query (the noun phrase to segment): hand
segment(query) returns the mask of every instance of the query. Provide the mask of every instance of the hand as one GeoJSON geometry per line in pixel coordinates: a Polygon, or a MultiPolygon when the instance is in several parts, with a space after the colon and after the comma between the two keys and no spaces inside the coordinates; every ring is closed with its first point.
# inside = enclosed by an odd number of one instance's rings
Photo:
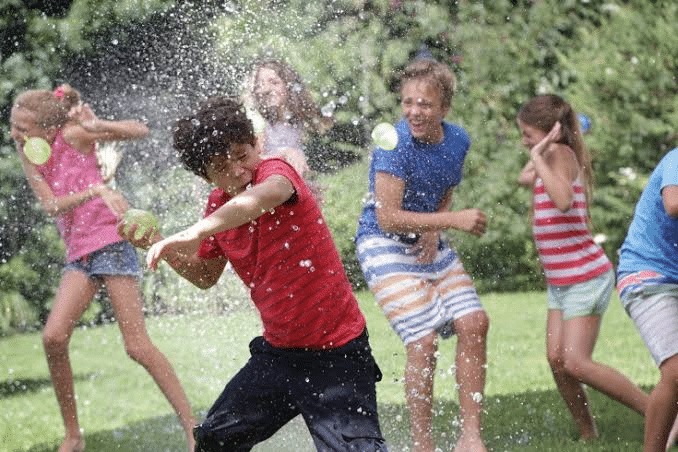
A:
{"type": "Polygon", "coordinates": [[[163,258],[172,257],[186,258],[195,255],[199,249],[200,243],[199,237],[192,235],[189,229],[173,235],[158,242],[152,245],[148,251],[146,258],[147,266],[152,270],[156,270],[158,262],[163,258]]]}
{"type": "Polygon", "coordinates": [[[70,118],[78,122],[82,127],[88,131],[93,132],[99,131],[98,126],[98,119],[97,117],[89,105],[85,103],[82,103],[75,106],[70,110],[69,115],[70,118]]]}
{"type": "Polygon", "coordinates": [[[94,195],[99,195],[110,209],[116,216],[118,218],[122,218],[122,217],[129,207],[128,203],[122,194],[109,188],[102,184],[90,187],[94,195]]]}
{"type": "Polygon", "coordinates": [[[437,255],[439,240],[439,233],[436,231],[429,231],[421,234],[418,240],[411,248],[411,252],[417,255],[417,262],[423,264],[431,264],[437,255]]]}
{"type": "Polygon", "coordinates": [[[550,144],[560,139],[561,135],[561,125],[559,121],[556,121],[554,125],[550,131],[534,146],[530,150],[530,155],[533,160],[538,157],[542,156],[543,154],[548,148],[550,144]]]}
{"type": "Polygon", "coordinates": [[[147,250],[154,244],[162,240],[163,238],[157,229],[148,229],[143,235],[138,238],[136,237],[138,228],[138,225],[134,223],[128,223],[123,220],[118,223],[117,228],[118,235],[125,240],[129,242],[134,246],[143,250],[147,250]]]}
{"type": "Polygon", "coordinates": [[[470,233],[477,236],[482,236],[486,230],[487,224],[486,215],[481,210],[473,208],[474,209],[467,209],[455,212],[458,216],[459,225],[459,229],[470,233]]]}

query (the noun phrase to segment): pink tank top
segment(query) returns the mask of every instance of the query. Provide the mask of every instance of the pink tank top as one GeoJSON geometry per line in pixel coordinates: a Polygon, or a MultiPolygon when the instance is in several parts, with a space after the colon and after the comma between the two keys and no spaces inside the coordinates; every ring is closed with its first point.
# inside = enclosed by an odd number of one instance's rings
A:
{"type": "Polygon", "coordinates": [[[548,285],[569,285],[587,281],[603,273],[612,268],[611,263],[600,246],[594,242],[587,223],[587,202],[583,187],[579,179],[573,182],[574,197],[572,205],[567,212],[561,212],[555,205],[546,191],[541,177],[535,181],[533,203],[534,207],[533,234],[548,285]]]}
{"type": "MultiPolygon", "coordinates": [[[[117,218],[107,206],[101,197],[96,197],[57,217],[57,226],[65,243],[67,251],[66,261],[71,262],[105,246],[122,240],[117,233],[117,218]]],[[[78,151],[65,141],[60,129],[52,145],[52,154],[46,163],[36,168],[44,178],[55,196],[62,196],[82,191],[93,185],[103,182],[97,165],[95,153],[84,154],[78,151]]]]}

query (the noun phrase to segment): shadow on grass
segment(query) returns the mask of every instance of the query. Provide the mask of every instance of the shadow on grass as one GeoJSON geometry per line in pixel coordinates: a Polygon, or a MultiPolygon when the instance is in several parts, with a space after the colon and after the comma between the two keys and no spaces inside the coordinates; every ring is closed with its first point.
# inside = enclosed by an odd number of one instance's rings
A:
{"type": "MultiPolygon", "coordinates": [[[[26,395],[30,393],[35,393],[46,387],[50,387],[52,384],[50,378],[28,378],[24,379],[13,379],[2,381],[0,383],[0,399],[26,395]]],[[[88,374],[86,375],[78,375],[74,376],[74,381],[84,381],[92,378],[93,374],[88,374]]]]}
{"type": "MultiPolygon", "coordinates": [[[[539,391],[487,397],[485,401],[484,438],[490,451],[543,452],[547,451],[570,452],[637,451],[642,448],[643,424],[641,417],[625,407],[590,389],[591,402],[601,436],[598,440],[588,443],[578,442],[576,428],[556,389],[547,391],[539,391]]],[[[86,434],[87,450],[101,452],[138,451],[185,452],[183,433],[174,416],[162,416],[108,431],[100,431],[86,434]]],[[[267,441],[255,447],[253,452],[310,452],[315,450],[307,429],[301,418],[297,417],[267,441]]],[[[398,404],[381,404],[379,408],[382,430],[388,441],[391,452],[405,452],[409,450],[409,423],[406,406],[398,404]]],[[[453,450],[459,426],[458,405],[452,401],[438,401],[435,405],[434,430],[437,446],[442,450],[453,450]]],[[[58,443],[44,443],[31,448],[26,452],[56,452],[58,443]]]]}

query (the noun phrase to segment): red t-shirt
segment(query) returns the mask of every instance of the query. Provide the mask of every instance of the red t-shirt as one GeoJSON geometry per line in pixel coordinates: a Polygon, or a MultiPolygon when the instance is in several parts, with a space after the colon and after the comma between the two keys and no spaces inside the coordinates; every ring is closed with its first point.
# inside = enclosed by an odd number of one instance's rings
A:
{"type": "MultiPolygon", "coordinates": [[[[314,197],[302,179],[290,165],[280,159],[266,159],[256,168],[253,184],[260,183],[272,175],[281,175],[290,180],[296,192],[288,201],[253,221],[237,228],[218,233],[202,242],[199,253],[202,258],[226,257],[245,284],[249,286],[251,297],[261,316],[264,330],[263,335],[273,346],[283,348],[309,348],[316,349],[340,347],[361,334],[365,327],[365,320],[354,296],[329,230],[314,197]]],[[[209,197],[206,217],[232,198],[220,189],[215,189],[209,197]]]]}

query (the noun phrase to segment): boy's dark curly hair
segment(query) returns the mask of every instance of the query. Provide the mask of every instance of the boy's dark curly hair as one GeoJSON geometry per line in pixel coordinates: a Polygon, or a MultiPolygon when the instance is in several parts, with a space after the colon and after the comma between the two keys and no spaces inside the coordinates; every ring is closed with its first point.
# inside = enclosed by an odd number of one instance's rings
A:
{"type": "Polygon", "coordinates": [[[191,114],[178,120],[174,129],[173,144],[178,153],[180,159],[187,169],[202,177],[207,178],[206,169],[216,155],[228,155],[232,143],[243,144],[248,143],[255,144],[255,136],[251,122],[246,115],[243,105],[237,99],[220,96],[215,96],[207,99],[191,114]]]}

